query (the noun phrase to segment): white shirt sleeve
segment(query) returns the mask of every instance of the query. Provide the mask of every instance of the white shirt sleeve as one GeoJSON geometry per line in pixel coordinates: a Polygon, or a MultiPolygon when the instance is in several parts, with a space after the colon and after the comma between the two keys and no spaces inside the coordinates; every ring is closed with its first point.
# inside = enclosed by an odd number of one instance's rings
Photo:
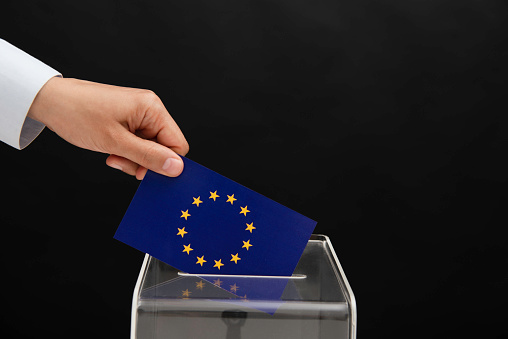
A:
{"type": "Polygon", "coordinates": [[[19,49],[4,40],[0,39],[0,140],[18,149],[22,149],[32,142],[44,128],[43,124],[26,116],[33,101],[40,90],[50,78],[61,75],[60,73],[19,49]]]}

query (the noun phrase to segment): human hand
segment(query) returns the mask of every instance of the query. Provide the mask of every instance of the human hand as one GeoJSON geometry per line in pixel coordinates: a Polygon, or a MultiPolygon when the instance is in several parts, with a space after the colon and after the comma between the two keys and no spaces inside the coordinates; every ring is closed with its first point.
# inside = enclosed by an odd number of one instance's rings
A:
{"type": "Polygon", "coordinates": [[[146,90],[113,86],[75,79],[55,77],[49,80],[38,93],[28,113],[28,117],[41,122],[68,142],[84,149],[110,154],[106,161],[107,165],[132,175],[141,180],[148,169],[167,176],[177,176],[183,171],[183,160],[176,154],[185,155],[190,147],[178,126],[172,118],[157,95],[150,91],[146,90]]]}

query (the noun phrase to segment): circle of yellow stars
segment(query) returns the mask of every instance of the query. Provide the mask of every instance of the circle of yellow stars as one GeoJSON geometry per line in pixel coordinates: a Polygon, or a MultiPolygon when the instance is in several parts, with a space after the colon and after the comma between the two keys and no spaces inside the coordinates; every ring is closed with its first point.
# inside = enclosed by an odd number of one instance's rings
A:
{"type": "MultiPolygon", "coordinates": [[[[234,264],[238,264],[241,259],[238,252],[235,254],[231,254],[231,258],[228,262],[234,262],[234,264]]],[[[213,259],[214,263],[213,267],[218,269],[220,271],[221,267],[225,265],[222,261],[222,257],[217,260],[213,259]]],[[[196,264],[202,266],[209,261],[204,259],[204,255],[200,256],[202,257],[196,256],[196,264]]],[[[213,192],[209,191],[210,195],[208,199],[213,199],[214,202],[221,197],[217,192],[217,189],[213,192]]],[[[249,223],[245,223],[246,227],[245,230],[252,234],[255,229],[254,222],[249,223]]],[[[187,245],[183,245],[184,248],[182,252],[190,256],[190,252],[194,250],[190,243],[187,245]]],[[[229,195],[226,194],[227,198],[226,203],[233,205],[237,200],[233,194],[229,195]]],[[[182,209],[180,218],[184,218],[186,222],[191,215],[189,212],[189,209],[183,211],[182,209]]],[[[189,233],[185,230],[185,226],[181,228],[178,228],[177,236],[181,236],[182,238],[189,233]]],[[[247,205],[244,207],[240,205],[240,210],[239,214],[243,214],[245,217],[250,211],[247,205]]],[[[196,207],[203,203],[200,196],[196,197],[193,197],[192,205],[196,205],[196,207]]],[[[246,241],[242,241],[243,243],[242,249],[249,250],[249,248],[253,246],[250,242],[252,240],[248,239],[246,241]]]]}

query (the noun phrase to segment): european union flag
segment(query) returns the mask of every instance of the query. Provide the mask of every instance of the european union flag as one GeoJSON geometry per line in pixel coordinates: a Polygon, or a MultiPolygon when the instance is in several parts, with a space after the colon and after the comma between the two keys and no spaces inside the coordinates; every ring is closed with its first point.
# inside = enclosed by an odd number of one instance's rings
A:
{"type": "Polygon", "coordinates": [[[171,178],[149,171],[140,185],[114,237],[125,243],[151,255],[184,272],[200,274],[268,275],[291,276],[315,226],[316,222],[184,157],[184,171],[179,177],[171,178]]]}

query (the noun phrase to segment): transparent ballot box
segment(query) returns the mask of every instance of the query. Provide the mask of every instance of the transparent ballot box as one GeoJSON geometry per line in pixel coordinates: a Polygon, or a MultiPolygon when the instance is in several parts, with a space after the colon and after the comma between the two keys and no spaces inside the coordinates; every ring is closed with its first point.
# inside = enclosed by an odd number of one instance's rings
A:
{"type": "Polygon", "coordinates": [[[294,272],[291,277],[206,275],[186,274],[146,254],[134,292],[132,308],[131,339],[194,338],[222,338],[226,339],[255,338],[356,338],[356,306],[354,296],[328,237],[323,235],[312,235],[294,272]]]}

